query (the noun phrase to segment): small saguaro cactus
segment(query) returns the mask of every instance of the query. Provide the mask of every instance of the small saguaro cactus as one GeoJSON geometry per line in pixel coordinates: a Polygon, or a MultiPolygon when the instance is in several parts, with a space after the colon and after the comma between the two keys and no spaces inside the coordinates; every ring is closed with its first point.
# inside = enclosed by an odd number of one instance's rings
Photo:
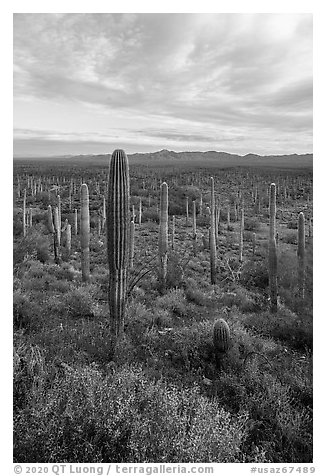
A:
{"type": "Polygon", "coordinates": [[[123,331],[126,301],[129,260],[130,246],[130,190],[129,167],[128,158],[124,151],[119,149],[114,151],[111,157],[109,169],[108,184],[107,207],[107,248],[109,272],[109,289],[108,296],[109,300],[111,332],[114,340],[114,346],[123,331]]]}
{"type": "Polygon", "coordinates": [[[216,245],[215,222],[215,199],[214,182],[214,178],[212,177],[210,178],[211,186],[211,196],[210,219],[210,230],[209,235],[210,257],[210,264],[211,284],[216,284],[216,245]]]}
{"type": "Polygon", "coordinates": [[[163,288],[164,289],[166,285],[167,269],[168,238],[168,186],[166,182],[163,182],[160,187],[160,214],[159,237],[159,264],[160,268],[159,273],[160,280],[163,288]]]}
{"type": "Polygon", "coordinates": [[[230,330],[229,326],[225,320],[220,318],[215,321],[213,328],[213,343],[215,355],[216,363],[217,367],[220,367],[222,359],[224,358],[231,346],[231,337],[230,330]]]}
{"type": "Polygon", "coordinates": [[[90,252],[89,248],[90,238],[90,229],[89,206],[89,197],[88,186],[84,182],[81,186],[81,216],[80,231],[81,253],[82,281],[88,282],[90,278],[90,252]]]}
{"type": "Polygon", "coordinates": [[[304,300],[305,284],[305,218],[303,212],[300,212],[298,219],[298,246],[297,250],[298,264],[298,283],[299,297],[304,300]]]}
{"type": "Polygon", "coordinates": [[[186,197],[186,226],[188,226],[189,216],[189,206],[188,197],[186,197]]]}
{"type": "Polygon", "coordinates": [[[270,220],[269,227],[270,225],[269,234],[269,280],[270,302],[271,312],[276,314],[277,310],[277,250],[275,233],[276,227],[276,188],[274,182],[270,186],[270,199],[269,206],[270,220]]]}

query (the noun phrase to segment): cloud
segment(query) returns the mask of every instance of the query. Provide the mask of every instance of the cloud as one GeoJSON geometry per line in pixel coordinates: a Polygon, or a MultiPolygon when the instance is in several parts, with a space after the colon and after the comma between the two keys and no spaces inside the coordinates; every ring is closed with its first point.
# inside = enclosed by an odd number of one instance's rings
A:
{"type": "MultiPolygon", "coordinates": [[[[99,115],[98,124],[114,126],[114,118],[103,117],[109,110],[113,114],[127,114],[129,119],[123,136],[133,135],[137,126],[130,127],[133,118],[148,118],[143,138],[149,140],[161,117],[162,127],[161,137],[177,143],[205,143],[205,136],[208,145],[221,133],[228,146],[231,136],[236,141],[248,133],[259,136],[265,135],[267,144],[275,136],[280,142],[284,136],[284,148],[288,147],[288,134],[304,133],[306,137],[311,136],[312,126],[312,15],[308,14],[39,14],[14,14],[14,92],[16,102],[36,99],[47,104],[49,111],[39,118],[39,129],[50,122],[51,104],[85,104],[85,115],[88,107],[98,107],[99,115]],[[184,132],[187,125],[190,132],[184,132]]],[[[25,125],[18,115],[15,124],[19,129],[25,125]]],[[[308,144],[298,142],[298,153],[308,144]]]]}

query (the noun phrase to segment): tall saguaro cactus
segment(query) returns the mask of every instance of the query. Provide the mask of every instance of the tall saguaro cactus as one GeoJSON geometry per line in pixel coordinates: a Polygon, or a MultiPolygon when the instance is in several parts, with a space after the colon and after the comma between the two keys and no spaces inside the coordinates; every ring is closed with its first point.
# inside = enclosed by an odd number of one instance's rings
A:
{"type": "Polygon", "coordinates": [[[270,186],[270,199],[269,206],[270,220],[269,227],[270,225],[269,234],[269,281],[270,299],[271,313],[277,313],[277,251],[275,234],[276,224],[276,187],[273,182],[270,186]]]}
{"type": "Polygon", "coordinates": [[[166,182],[163,182],[160,187],[160,214],[159,237],[159,267],[160,265],[159,275],[163,289],[166,287],[167,267],[168,240],[168,186],[166,182]]]}
{"type": "Polygon", "coordinates": [[[197,249],[197,239],[196,220],[196,203],[197,202],[193,201],[193,211],[192,216],[193,234],[193,252],[196,257],[197,249]]]}
{"type": "Polygon", "coordinates": [[[210,262],[211,280],[211,284],[216,284],[216,242],[215,219],[215,199],[214,182],[214,178],[212,177],[210,178],[211,186],[211,196],[210,219],[210,230],[209,235],[210,241],[209,239],[210,245],[210,262]]]}
{"type": "Polygon", "coordinates": [[[81,217],[80,230],[81,252],[82,281],[88,282],[90,278],[90,252],[89,248],[90,236],[90,228],[89,205],[89,196],[88,187],[84,182],[81,186],[81,217]]]}
{"type": "Polygon", "coordinates": [[[130,269],[132,270],[134,266],[134,251],[135,233],[135,224],[133,219],[130,223],[130,269]]]}
{"type": "Polygon", "coordinates": [[[107,247],[109,271],[109,290],[108,294],[109,300],[111,332],[116,341],[123,332],[126,301],[130,245],[130,219],[129,215],[130,197],[130,190],[129,167],[128,158],[124,151],[118,149],[113,152],[110,161],[108,183],[107,210],[107,247]]]}
{"type": "Polygon", "coordinates": [[[242,206],[240,214],[239,237],[239,261],[242,262],[243,260],[243,243],[244,225],[244,210],[242,206]]]}
{"type": "Polygon", "coordinates": [[[23,235],[25,238],[26,234],[26,189],[24,189],[23,202],[23,217],[22,221],[23,225],[23,235]]]}
{"type": "Polygon", "coordinates": [[[298,261],[298,282],[299,296],[302,300],[304,298],[305,286],[305,218],[303,212],[300,212],[298,219],[298,247],[297,251],[298,261]]]}

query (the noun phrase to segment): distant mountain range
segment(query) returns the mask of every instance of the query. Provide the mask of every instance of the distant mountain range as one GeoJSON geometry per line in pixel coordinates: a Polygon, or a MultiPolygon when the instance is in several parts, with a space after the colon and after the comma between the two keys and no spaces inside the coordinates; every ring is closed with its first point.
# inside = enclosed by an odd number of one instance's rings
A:
{"type": "MultiPolygon", "coordinates": [[[[273,155],[261,156],[256,154],[250,153],[243,156],[222,152],[211,151],[203,152],[175,152],[164,149],[153,153],[140,153],[128,154],[130,164],[163,166],[170,165],[209,166],[229,167],[234,166],[261,166],[287,168],[304,168],[313,166],[313,154],[307,154],[273,155]]],[[[25,157],[16,157],[13,161],[45,161],[71,164],[90,165],[107,165],[110,154],[101,155],[72,155],[45,157],[25,157]]]]}

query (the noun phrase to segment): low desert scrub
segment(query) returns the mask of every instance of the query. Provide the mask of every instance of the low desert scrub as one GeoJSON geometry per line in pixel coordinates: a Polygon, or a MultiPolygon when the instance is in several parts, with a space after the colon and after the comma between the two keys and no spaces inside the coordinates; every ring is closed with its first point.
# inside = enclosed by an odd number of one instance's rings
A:
{"type": "Polygon", "coordinates": [[[116,461],[137,463],[156,462],[240,462],[244,459],[240,448],[245,440],[248,429],[246,413],[243,412],[233,417],[218,404],[217,400],[202,397],[197,386],[180,389],[162,380],[155,382],[149,380],[139,367],[126,367],[113,372],[109,369],[107,374],[101,373],[95,365],[76,369],[65,365],[61,374],[56,376],[50,388],[42,389],[42,400],[37,386],[31,385],[31,403],[23,411],[17,412],[14,423],[14,462],[69,462],[73,461],[98,463],[116,461]]]}

